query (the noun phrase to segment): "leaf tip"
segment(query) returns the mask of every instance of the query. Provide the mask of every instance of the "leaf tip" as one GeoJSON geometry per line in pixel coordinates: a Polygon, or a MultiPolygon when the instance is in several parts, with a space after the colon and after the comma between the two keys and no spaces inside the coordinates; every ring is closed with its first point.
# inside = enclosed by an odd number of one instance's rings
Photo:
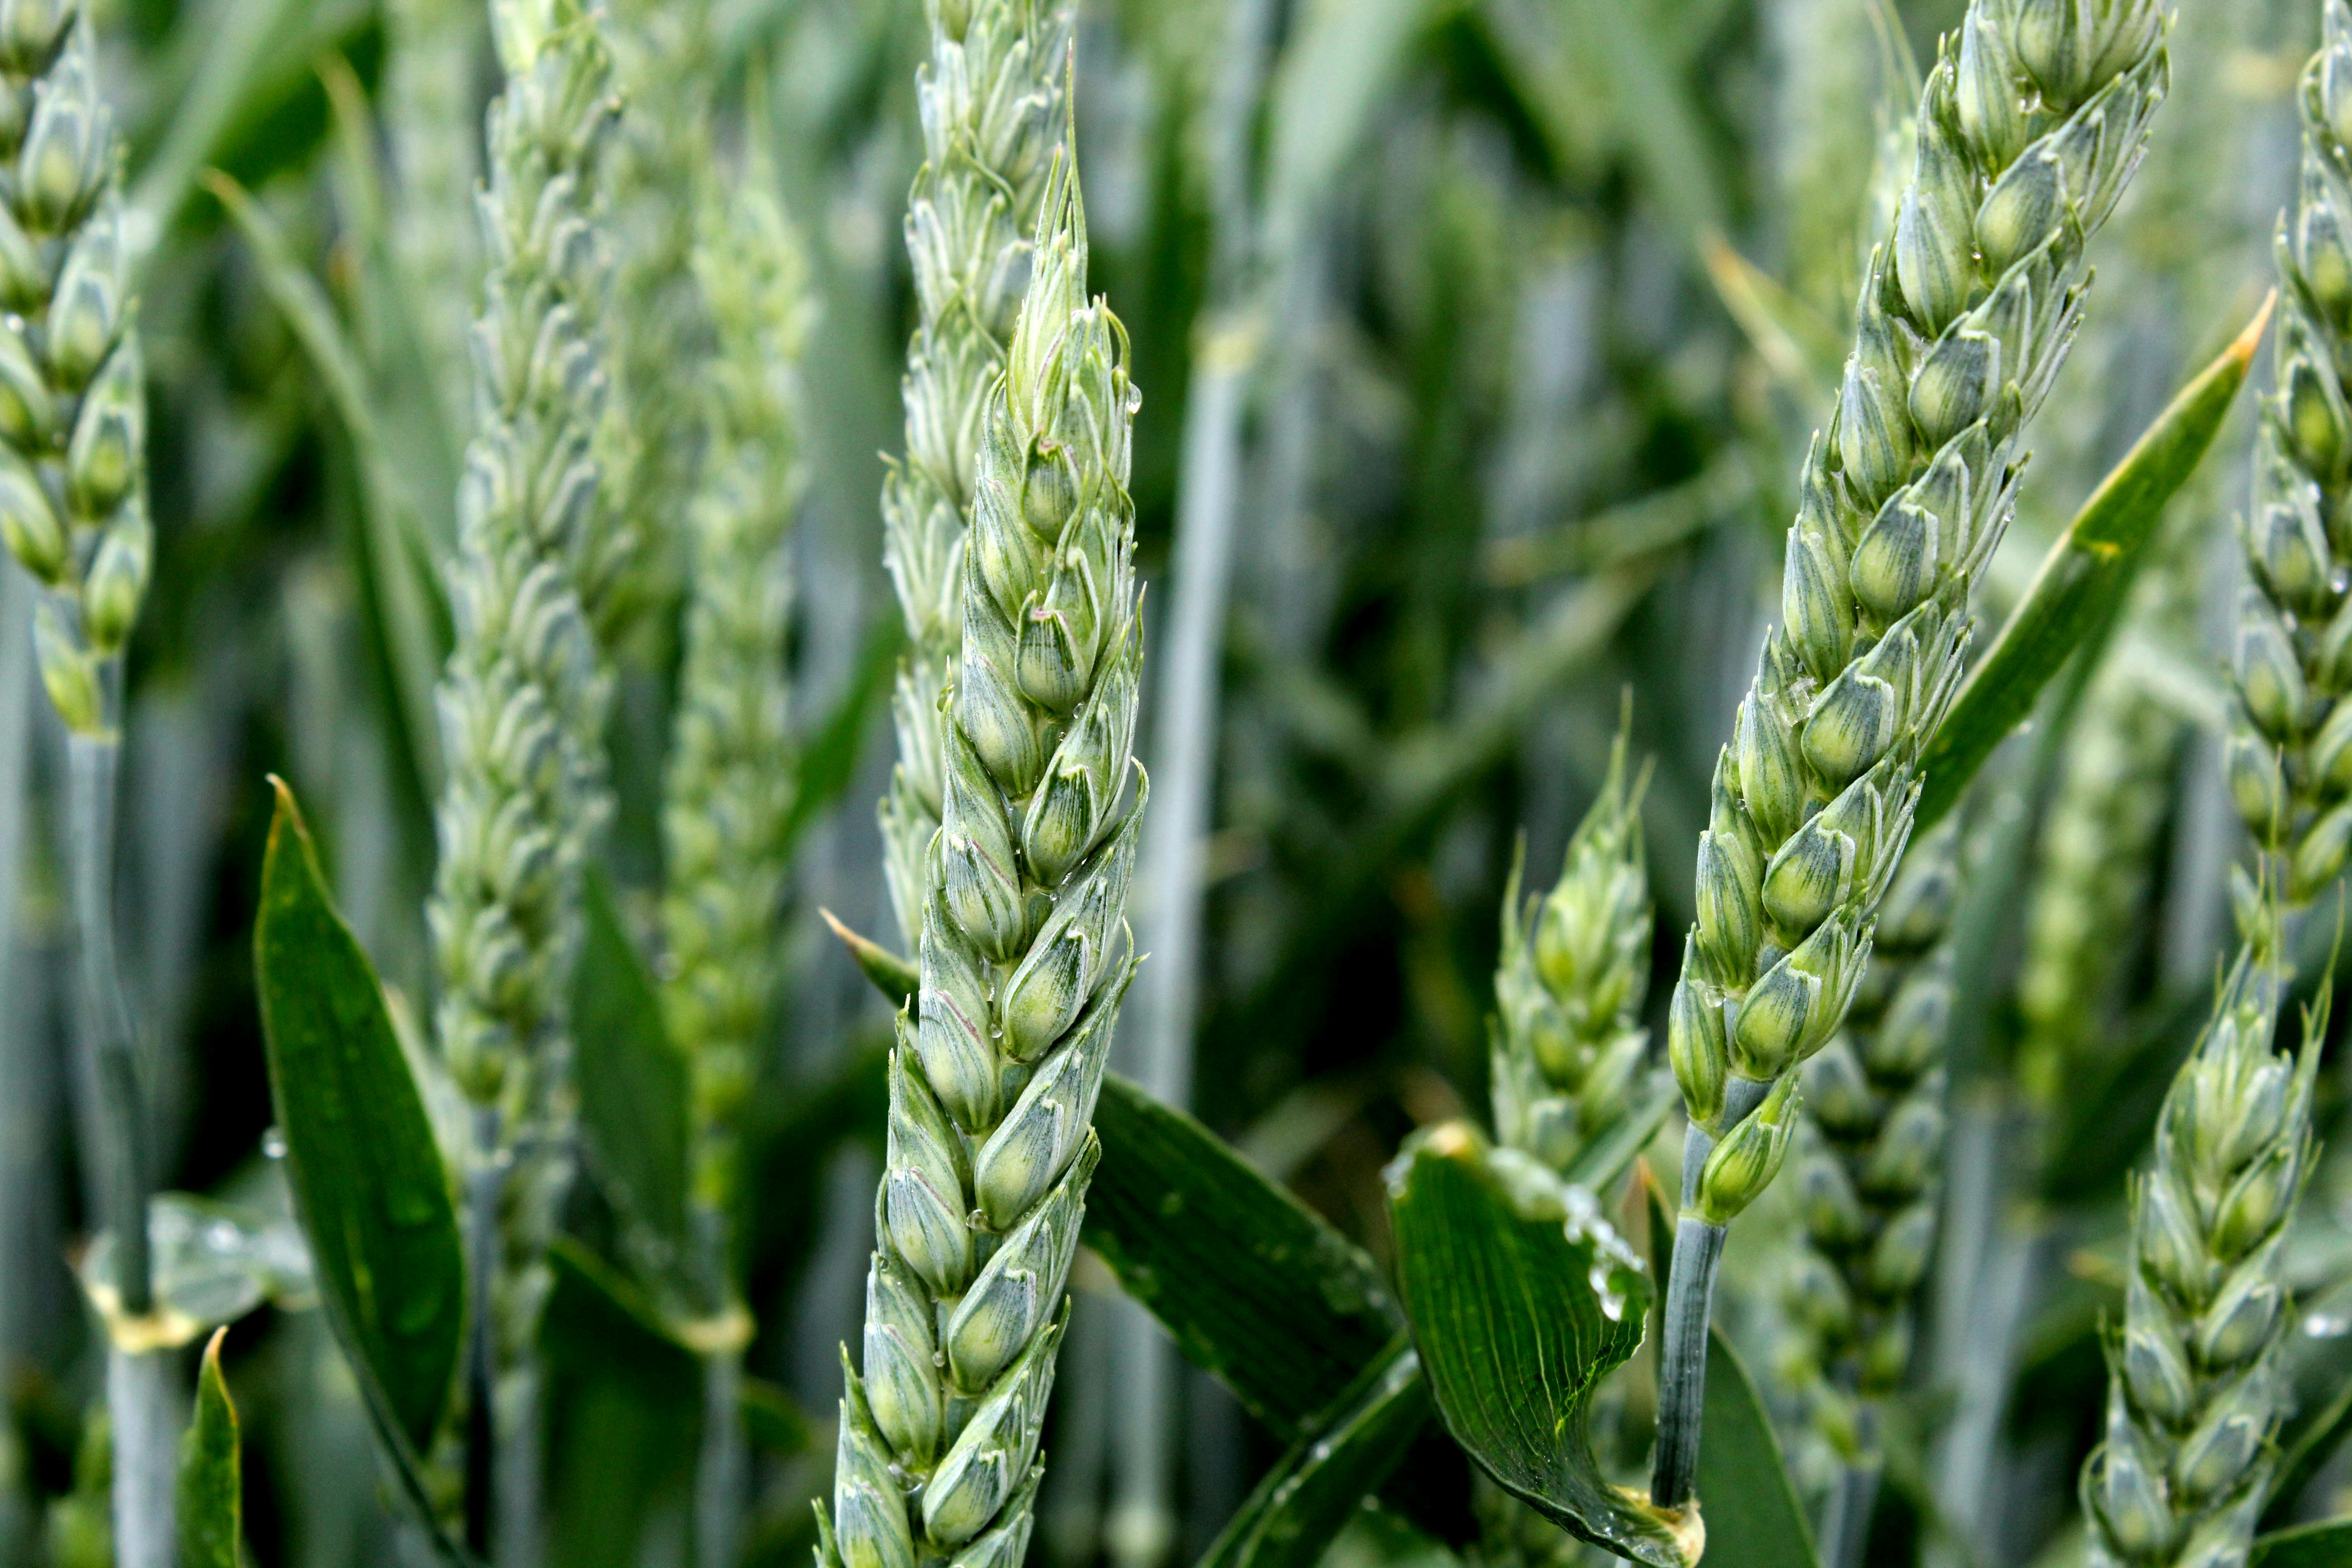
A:
{"type": "Polygon", "coordinates": [[[2272,317],[2278,299],[2278,289],[2274,286],[2266,294],[2261,305],[2248,324],[2225,352],[2224,358],[2234,363],[2242,374],[2251,364],[2272,317]]]}

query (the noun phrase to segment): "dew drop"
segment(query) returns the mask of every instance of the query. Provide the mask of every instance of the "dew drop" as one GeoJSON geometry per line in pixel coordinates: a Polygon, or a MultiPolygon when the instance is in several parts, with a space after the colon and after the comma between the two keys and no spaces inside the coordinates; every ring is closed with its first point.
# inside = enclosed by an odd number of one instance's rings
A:
{"type": "Polygon", "coordinates": [[[2303,1331],[2306,1337],[2314,1339],[2330,1339],[2341,1337],[2352,1330],[2352,1317],[2315,1311],[2307,1315],[2303,1323],[2303,1331]]]}
{"type": "Polygon", "coordinates": [[[287,1144],[282,1131],[273,1124],[264,1131],[261,1141],[261,1150],[265,1157],[271,1160],[281,1160],[287,1155],[287,1144]]]}
{"type": "Polygon", "coordinates": [[[2329,580],[2330,593],[2340,595],[2352,589],[2352,569],[2338,565],[2331,574],[2329,580]]]}

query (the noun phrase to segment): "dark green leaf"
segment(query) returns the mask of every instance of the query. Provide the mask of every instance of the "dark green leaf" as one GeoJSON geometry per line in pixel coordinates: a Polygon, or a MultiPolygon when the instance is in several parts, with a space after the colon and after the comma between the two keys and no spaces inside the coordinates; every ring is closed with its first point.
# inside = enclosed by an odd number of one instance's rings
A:
{"type": "Polygon", "coordinates": [[[647,1557],[649,1526],[687,1506],[702,1421],[701,1366],[631,1282],[572,1238],[560,1237],[549,1250],[552,1280],[539,1335],[549,1380],[551,1561],[572,1568],[637,1568],[647,1557]]]}
{"type": "MultiPolygon", "coordinates": [[[[312,845],[290,791],[273,779],[278,797],[265,858],[255,942],[255,970],[275,1110],[296,1210],[310,1245],[321,1304],[370,1415],[422,1520],[434,1519],[416,1455],[429,1445],[445,1409],[458,1354],[464,1311],[464,1273],[455,1210],[421,1098],[404,1063],[373,965],[331,905],[312,845]]],[[[460,1561],[455,1547],[439,1538],[444,1555],[460,1561]]]]}
{"type": "Polygon", "coordinates": [[[1640,1347],[1652,1289],[1635,1259],[1590,1207],[1590,1194],[1562,1186],[1548,1170],[1512,1152],[1492,1150],[1470,1124],[1453,1121],[1414,1137],[1391,1170],[1390,1191],[1399,1285],[1436,1403],[1455,1439],[1496,1481],[1571,1533],[1655,1568],[1682,1568],[1697,1559],[1700,1540],[1691,1521],[1653,1510],[1643,1495],[1610,1484],[1591,1450],[1587,1428],[1590,1401],[1601,1378],[1640,1347]],[[1606,1297],[1592,1283],[1597,1269],[1606,1281],[1606,1297]]]}
{"type": "Polygon", "coordinates": [[[202,1357],[193,1417],[183,1441],[176,1500],[179,1568],[241,1568],[241,1469],[238,1419],[220,1373],[219,1352],[226,1329],[215,1330],[202,1357]]]}
{"type": "Polygon", "coordinates": [[[207,172],[203,182],[231,216],[253,254],[263,285],[309,357],[351,438],[363,480],[363,546],[378,595],[398,699],[418,773],[430,788],[439,774],[438,728],[432,693],[448,647],[447,612],[438,576],[430,567],[432,541],[425,535],[422,505],[414,491],[413,465],[404,465],[386,438],[366,367],[346,333],[324,288],[294,260],[274,222],[236,182],[216,170],[207,172]]]}
{"type": "Polygon", "coordinates": [[[2294,1503],[2314,1476],[2334,1456],[2347,1436],[2352,1436],[2352,1383],[2347,1383],[2338,1394],[2308,1419],[2283,1433],[2283,1455],[2276,1470],[2263,1522],[2274,1524],[2294,1503]]]}
{"type": "Polygon", "coordinates": [[[624,1383],[637,1397],[649,1404],[683,1405],[699,1413],[699,1360],[672,1331],[657,1310],[632,1282],[572,1237],[558,1237],[547,1251],[552,1280],[541,1324],[540,1345],[551,1367],[624,1383]]]}
{"type": "Polygon", "coordinates": [[[818,911],[833,932],[849,951],[856,963],[894,1006],[902,1006],[915,994],[920,982],[917,966],[870,939],[855,932],[825,909],[818,911]]]}
{"type": "Polygon", "coordinates": [[[1084,1237],[1113,1269],[1124,1289],[1155,1315],[1191,1361],[1217,1376],[1246,1408],[1287,1442],[1313,1429],[1405,1326],[1370,1258],[1289,1194],[1260,1174],[1194,1120],[1114,1075],[1105,1080],[1094,1120],[1104,1151],[1088,1194],[1084,1237]]]}
{"type": "Polygon", "coordinates": [[[2248,1568],[2342,1568],[2352,1562],[2352,1519],[2337,1519],[2276,1531],[2258,1538],[2252,1547],[2248,1568]]]}
{"type": "Polygon", "coordinates": [[[688,1062],[667,1035],[656,983],[628,934],[607,880],[593,868],[584,880],[585,931],[574,978],[573,1026],[582,1135],[600,1184],[618,1208],[682,1262],[688,1255],[688,1198],[690,1087],[688,1062]]]}
{"type": "Polygon", "coordinates": [[[1759,1395],[1730,1344],[1717,1330],[1711,1332],[1696,1490],[1708,1539],[1735,1544],[1738,1568],[1820,1568],[1810,1529],[1786,1469],[1780,1449],[1759,1395]]]}
{"type": "Polygon", "coordinates": [[[887,708],[905,631],[899,616],[883,616],[866,639],[848,688],[798,754],[794,795],[784,829],[785,844],[793,845],[814,820],[841,799],[855,777],[872,721],[887,708]]]}
{"type": "Polygon", "coordinates": [[[372,964],[331,907],[311,843],[289,790],[278,784],[278,810],[268,838],[256,939],[256,971],[278,1122],[285,1142],[288,1174],[325,1303],[356,1369],[379,1390],[401,1432],[420,1448],[429,1442],[444,1410],[457,1354],[463,1307],[462,1266],[455,1211],[420,1098],[404,1063],[372,964]]]}
{"type": "Polygon", "coordinates": [[[2184,387],[2100,485],[2046,557],[2031,588],[1966,681],[1921,763],[1926,781],[1913,831],[1923,834],[1952,808],[1992,750],[2030,714],[2039,693],[2078,647],[2105,639],[2169,500],[2192,474],[2224,421],[2248,370],[2271,310],[2268,300],[2247,329],[2214,361],[2184,387]]]}
{"type": "Polygon", "coordinates": [[[1377,1488],[1397,1466],[1432,1412],[1428,1388],[1411,1342],[1402,1335],[1388,1353],[1366,1369],[1323,1425],[1299,1438],[1277,1465],[1266,1474],[1201,1560],[1200,1568],[1312,1568],[1364,1497],[1377,1488]]]}
{"type": "Polygon", "coordinates": [[[808,1418],[793,1396],[779,1385],[748,1374],[743,1378],[738,1403],[748,1436],[755,1446],[777,1457],[789,1458],[807,1451],[813,1434],[808,1418]]]}

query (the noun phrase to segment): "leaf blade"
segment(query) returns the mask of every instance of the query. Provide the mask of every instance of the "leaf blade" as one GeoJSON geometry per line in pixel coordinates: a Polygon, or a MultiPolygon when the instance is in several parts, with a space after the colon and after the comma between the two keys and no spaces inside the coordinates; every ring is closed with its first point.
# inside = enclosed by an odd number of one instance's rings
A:
{"type": "Polygon", "coordinates": [[[2267,300],[2248,326],[2219,356],[2189,382],[2102,481],[2045,558],[2030,589],[1966,680],[1920,764],[1926,780],[1913,830],[1924,834],[1952,808],[1994,748],[2029,717],[2042,689],[2080,647],[2105,639],[2170,500],[2193,473],[2226,419],[2257,349],[2273,304],[2267,300]]]}
{"type": "Polygon", "coordinates": [[[1404,1329],[1404,1320],[1369,1258],[1283,1189],[1267,1180],[1191,1117],[1160,1103],[1130,1081],[1107,1074],[1094,1120],[1104,1151],[1089,1190],[1083,1237],[1112,1269],[1125,1289],[1157,1317],[1189,1359],[1218,1377],[1249,1411],[1287,1442],[1301,1437],[1404,1329]]]}
{"type": "Polygon", "coordinates": [[[227,1329],[215,1329],[202,1357],[194,1413],[184,1437],[176,1487],[178,1559],[181,1568],[240,1568],[242,1528],[240,1436],[238,1418],[220,1371],[219,1352],[227,1329]]]}
{"type": "Polygon", "coordinates": [[[1260,1482],[1199,1562],[1198,1568],[1312,1568],[1364,1496],[1378,1488],[1402,1459],[1433,1409],[1417,1355],[1402,1335],[1387,1354],[1368,1367],[1326,1423],[1301,1437],[1260,1482]]]}
{"type": "Polygon", "coordinates": [[[1415,1136],[1390,1171],[1390,1209],[1396,1239],[1398,1284],[1436,1404],[1454,1438],[1501,1486],[1573,1534],[1654,1568],[1681,1568],[1697,1561],[1704,1538],[1694,1515],[1662,1513],[1639,1495],[1605,1480],[1585,1432],[1591,1396],[1600,1379],[1639,1348],[1651,1293],[1648,1279],[1591,1214],[1578,1215],[1569,1190],[1534,1162],[1490,1147],[1466,1122],[1452,1122],[1415,1136]],[[1615,1310],[1590,1281],[1606,1268],[1615,1310]]]}
{"type": "Polygon", "coordinates": [[[331,905],[310,839],[290,790],[273,777],[278,801],[264,860],[261,902],[255,931],[255,973],[273,1102],[296,1212],[310,1247],[322,1309],[405,1492],[446,1561],[467,1561],[437,1526],[417,1455],[429,1443],[447,1400],[457,1364],[464,1310],[463,1261],[454,1206],[421,1098],[407,1070],[372,963],[331,905]],[[399,1281],[398,1304],[379,1297],[382,1281],[399,1281]]]}
{"type": "Polygon", "coordinates": [[[574,976],[573,1026],[582,1132],[599,1179],[619,1208],[642,1226],[681,1264],[689,1256],[688,1203],[690,1113],[688,1066],[667,1031],[656,983],[627,932],[608,880],[593,867],[584,879],[585,931],[574,976]]]}
{"type": "Polygon", "coordinates": [[[1740,1568],[1822,1568],[1808,1522],[1791,1482],[1774,1430],[1753,1384],[1728,1341],[1717,1330],[1712,1330],[1696,1488],[1709,1533],[1720,1541],[1739,1542],[1740,1568]]]}
{"type": "Polygon", "coordinates": [[[2352,1519],[2336,1519],[2276,1531],[2257,1538],[2253,1543],[2248,1568],[2336,1568],[2352,1560],[2352,1519]]]}

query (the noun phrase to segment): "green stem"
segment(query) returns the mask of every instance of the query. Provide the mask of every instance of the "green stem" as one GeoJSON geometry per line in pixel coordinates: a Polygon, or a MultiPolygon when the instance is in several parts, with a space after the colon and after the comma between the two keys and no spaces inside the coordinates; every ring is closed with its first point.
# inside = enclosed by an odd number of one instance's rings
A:
{"type": "Polygon", "coordinates": [[[1878,1446],[1878,1412],[1874,1403],[1865,1399],[1857,1407],[1859,1457],[1841,1464],[1830,1495],[1821,1539],[1822,1568],[1863,1568],[1883,1467],[1878,1446]]]}
{"type": "Polygon", "coordinates": [[[487,1557],[491,1551],[495,1513],[497,1436],[495,1403],[494,1290],[500,1253],[499,1215],[507,1159],[501,1148],[501,1116],[496,1106],[476,1106],[473,1121],[475,1165],[467,1181],[463,1215],[469,1272],[469,1324],[465,1353],[466,1423],[464,1444],[464,1520],[466,1544],[475,1553],[487,1557]]]}
{"type": "MultiPolygon", "coordinates": [[[[114,1241],[114,1281],[121,1316],[144,1318],[155,1310],[147,1215],[152,1178],[147,1113],[131,1019],[120,982],[112,915],[117,785],[121,756],[119,663],[110,660],[101,668],[103,728],[94,734],[71,733],[68,741],[68,800],[69,874],[77,929],[81,1040],[98,1089],[103,1199],[114,1241]]],[[[121,1568],[170,1568],[173,1542],[173,1432],[168,1389],[169,1357],[162,1352],[133,1353],[110,1347],[107,1383],[113,1462],[112,1514],[121,1568]]]]}
{"type": "MultiPolygon", "coordinates": [[[[1727,1227],[1707,1223],[1694,1212],[1705,1164],[1717,1142],[1716,1136],[1694,1124],[1685,1134],[1682,1204],[1664,1314],[1657,1438],[1653,1460],[1652,1501],[1660,1508],[1680,1508],[1691,1500],[1696,1478],[1713,1293],[1727,1227]]],[[[1770,1085],[1734,1076],[1728,1083],[1719,1125],[1727,1133],[1760,1105],[1770,1085]]]]}
{"type": "MultiPolygon", "coordinates": [[[[740,1555],[742,1502],[748,1478],[748,1455],[740,1405],[742,1379],[742,1349],[730,1345],[708,1352],[703,1359],[703,1425],[696,1479],[695,1559],[698,1568],[733,1568],[740,1555]]],[[[707,1289],[707,1300],[719,1312],[729,1311],[736,1302],[729,1263],[727,1216],[713,1206],[698,1205],[694,1217],[700,1270],[707,1289]]]]}
{"type": "Polygon", "coordinates": [[[119,982],[113,929],[112,888],[116,786],[121,750],[117,731],[110,722],[104,735],[70,734],[68,744],[70,872],[78,935],[83,1038],[95,1075],[100,1100],[105,1202],[115,1241],[114,1284],[125,1316],[145,1316],[154,1308],[146,1212],[151,1182],[145,1108],[128,1012],[119,982]]]}

